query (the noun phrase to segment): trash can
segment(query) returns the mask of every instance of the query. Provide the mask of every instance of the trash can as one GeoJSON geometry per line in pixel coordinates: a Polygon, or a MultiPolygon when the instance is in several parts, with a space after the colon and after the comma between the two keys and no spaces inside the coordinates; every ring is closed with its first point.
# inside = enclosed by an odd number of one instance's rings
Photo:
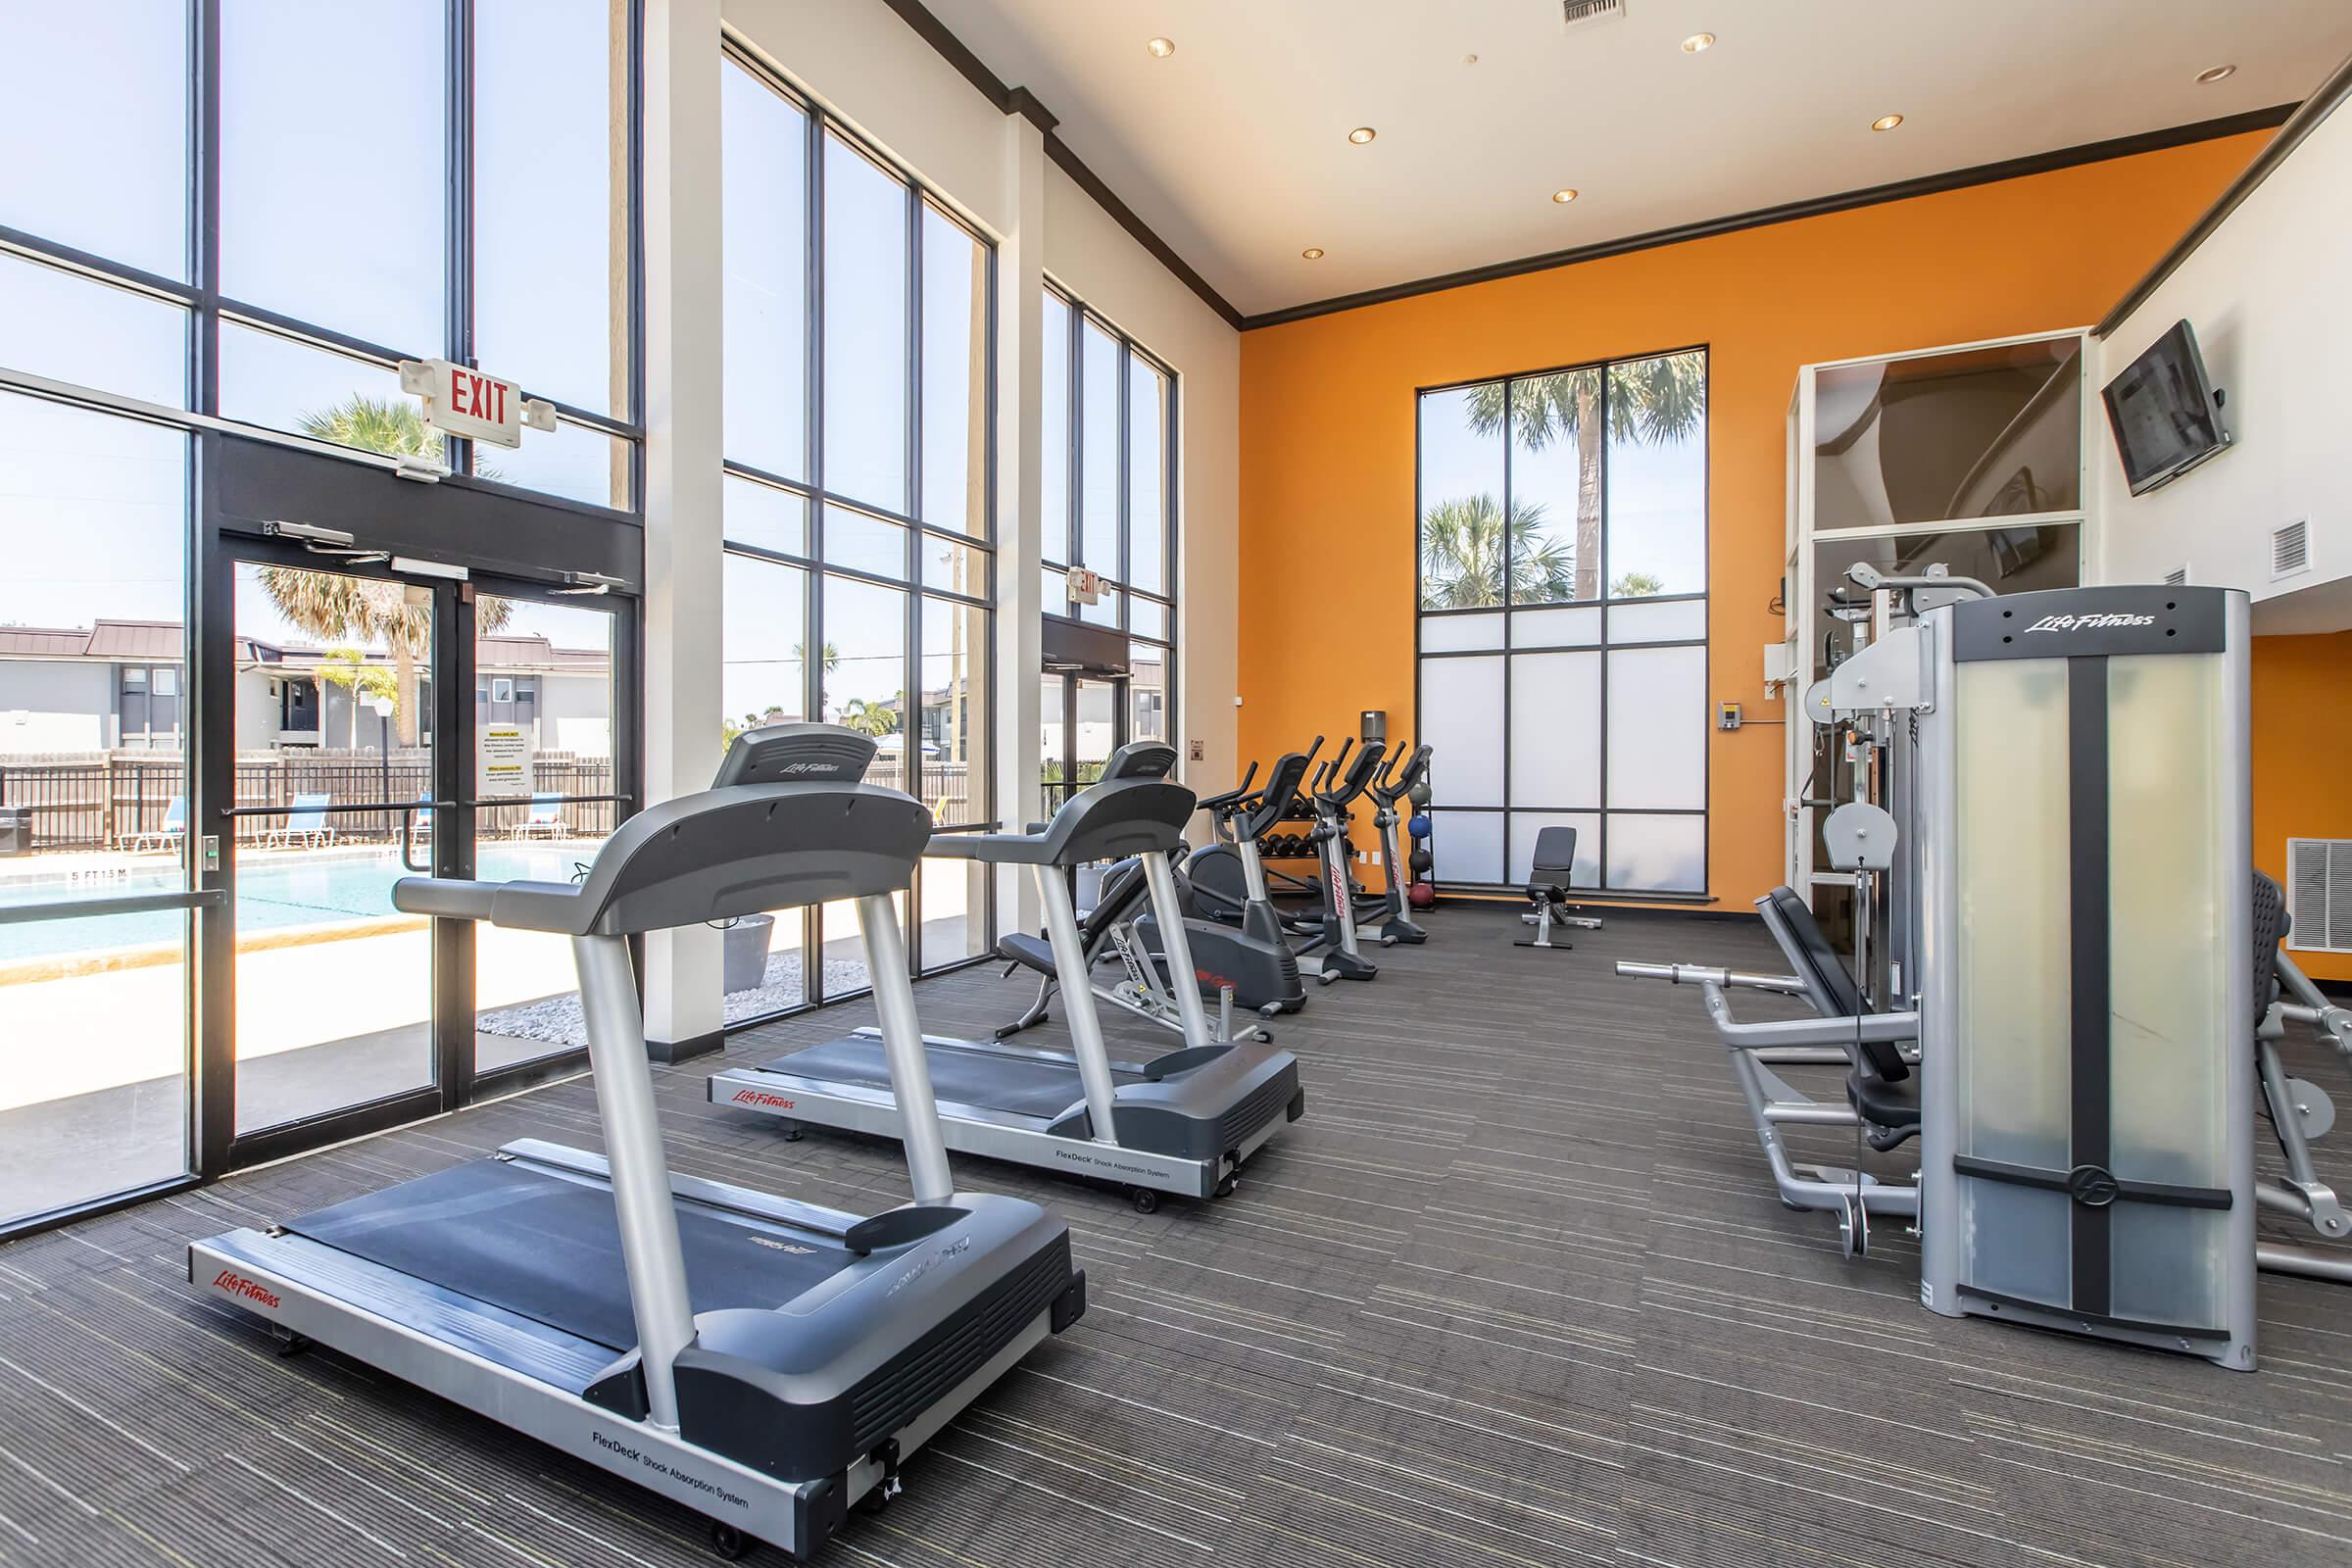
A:
{"type": "Polygon", "coordinates": [[[32,853],[32,808],[28,806],[0,806],[0,857],[28,856],[32,853]]]}
{"type": "Polygon", "coordinates": [[[723,966],[723,991],[730,994],[756,989],[764,983],[774,916],[761,913],[740,917],[724,929],[723,966]]]}

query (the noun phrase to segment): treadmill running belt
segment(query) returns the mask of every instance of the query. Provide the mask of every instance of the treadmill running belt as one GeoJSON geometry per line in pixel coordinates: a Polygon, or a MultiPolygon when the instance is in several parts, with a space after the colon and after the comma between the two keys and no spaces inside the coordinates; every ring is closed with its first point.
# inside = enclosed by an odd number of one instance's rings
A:
{"type": "MultiPolygon", "coordinates": [[[[483,1158],[334,1205],[287,1223],[288,1230],[349,1253],[609,1348],[617,1355],[635,1347],[637,1340],[611,1189],[554,1176],[517,1162],[483,1158]]],[[[725,1307],[773,1307],[802,1294],[854,1260],[845,1250],[829,1244],[799,1253],[791,1231],[730,1222],[683,1201],[677,1210],[691,1301],[697,1312],[725,1307]]]]}
{"type": "MultiPolygon", "coordinates": [[[[1076,1064],[933,1043],[926,1052],[937,1100],[1052,1121],[1084,1098],[1076,1064]]],[[[872,1036],[853,1035],[799,1051],[766,1063],[763,1070],[888,1091],[892,1088],[881,1039],[872,1036]]],[[[1139,1074],[1112,1070],[1114,1086],[1141,1081],[1139,1074]]]]}

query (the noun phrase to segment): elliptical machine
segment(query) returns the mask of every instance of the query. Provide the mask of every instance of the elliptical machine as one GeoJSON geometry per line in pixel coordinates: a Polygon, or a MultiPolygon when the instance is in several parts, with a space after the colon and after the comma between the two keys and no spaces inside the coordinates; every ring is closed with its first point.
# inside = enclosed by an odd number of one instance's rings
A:
{"type": "Polygon", "coordinates": [[[1252,761],[1240,786],[1223,794],[1201,798],[1199,804],[1210,816],[1217,840],[1188,857],[1186,869],[1196,915],[1239,928],[1254,941],[1279,944],[1316,928],[1308,918],[1286,916],[1272,902],[1267,876],[1257,847],[1258,841],[1288,814],[1324,737],[1318,736],[1306,754],[1285,754],[1275,761],[1265,786],[1252,789],[1258,766],[1252,761]]]}
{"type": "Polygon", "coordinates": [[[1358,923],[1371,923],[1375,937],[1383,941],[1417,945],[1427,942],[1429,932],[1409,915],[1405,890],[1415,878],[1401,850],[1399,806],[1425,776],[1433,749],[1424,743],[1407,754],[1401,747],[1391,756],[1388,766],[1367,788],[1377,808],[1374,816],[1386,885],[1382,893],[1357,899],[1358,923]]]}

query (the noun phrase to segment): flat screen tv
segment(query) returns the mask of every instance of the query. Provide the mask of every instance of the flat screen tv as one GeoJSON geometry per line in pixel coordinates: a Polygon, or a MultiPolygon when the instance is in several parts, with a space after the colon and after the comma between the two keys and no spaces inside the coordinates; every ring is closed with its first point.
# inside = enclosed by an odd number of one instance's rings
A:
{"type": "Polygon", "coordinates": [[[2104,388],[2103,400],[2132,496],[2137,496],[2167,483],[2226,449],[2232,440],[2222,417],[2223,394],[2210,384],[2192,328],[2184,318],[2173,326],[2104,388]]]}

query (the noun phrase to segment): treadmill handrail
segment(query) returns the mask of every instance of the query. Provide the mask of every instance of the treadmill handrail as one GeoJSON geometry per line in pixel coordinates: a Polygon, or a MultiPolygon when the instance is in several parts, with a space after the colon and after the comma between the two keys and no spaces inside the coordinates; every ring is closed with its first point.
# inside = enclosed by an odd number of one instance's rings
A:
{"type": "Polygon", "coordinates": [[[403,912],[488,922],[492,920],[494,900],[503,884],[476,880],[415,876],[398,879],[391,890],[391,901],[395,908],[403,912]]]}

